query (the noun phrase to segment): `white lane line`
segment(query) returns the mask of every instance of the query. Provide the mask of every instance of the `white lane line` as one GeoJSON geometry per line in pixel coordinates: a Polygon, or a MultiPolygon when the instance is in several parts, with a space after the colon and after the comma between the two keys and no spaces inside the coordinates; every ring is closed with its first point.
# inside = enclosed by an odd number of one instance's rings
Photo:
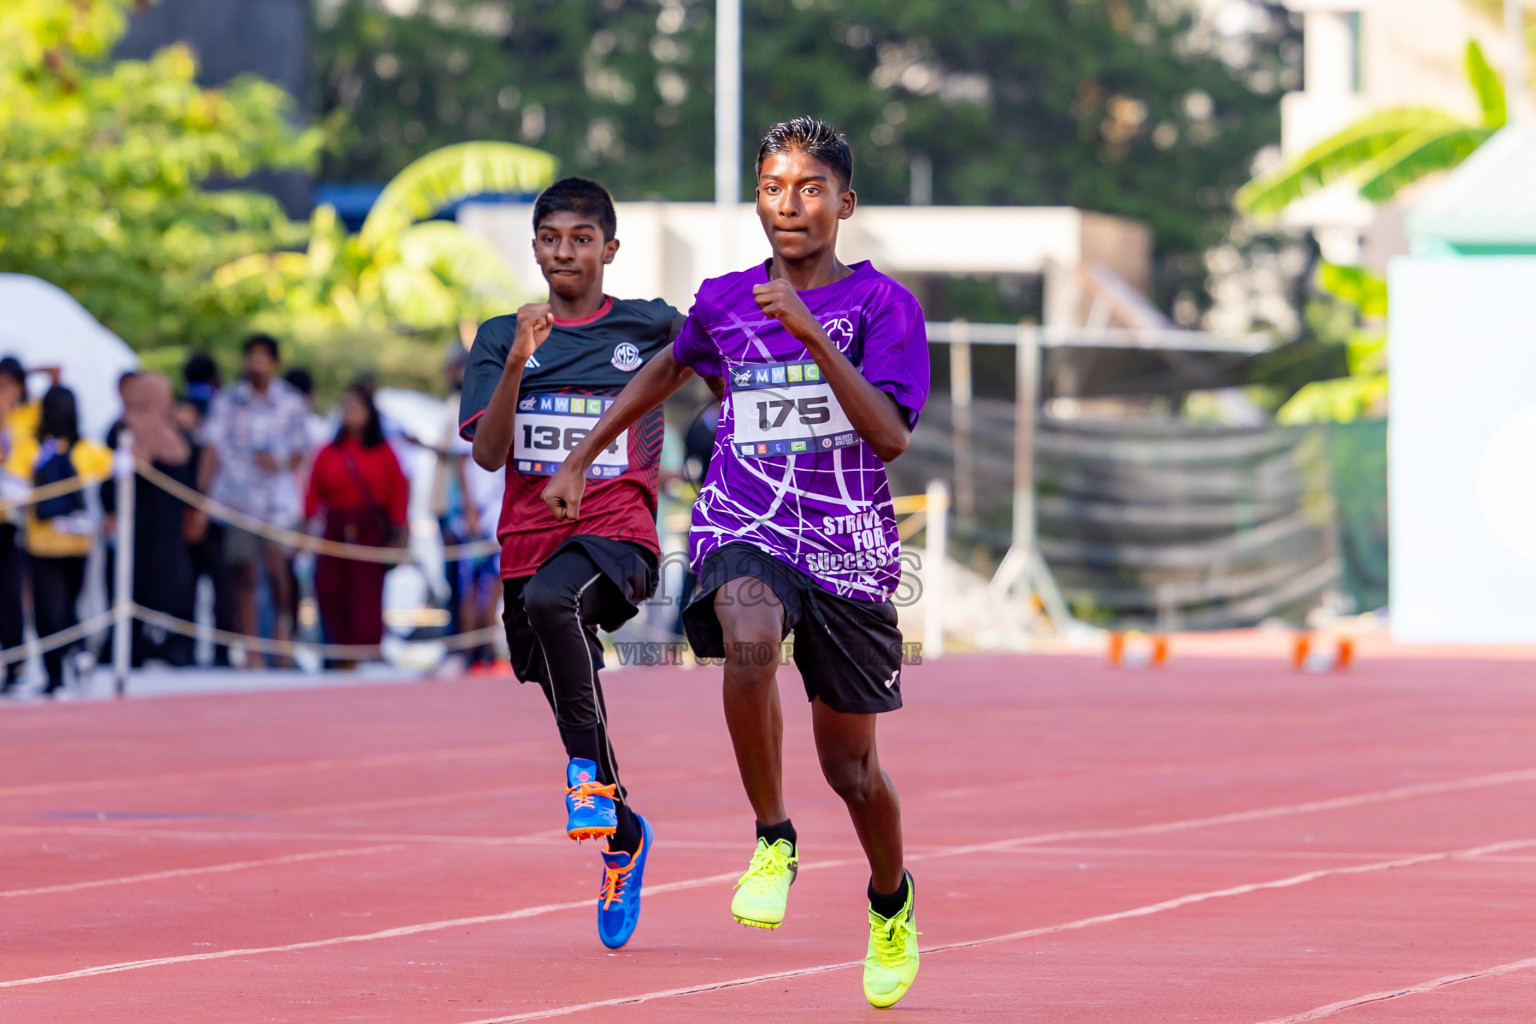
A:
{"type": "Polygon", "coordinates": [[[105,887],[140,883],[210,874],[220,874],[255,868],[284,865],[397,851],[405,848],[404,844],[387,844],[367,847],[313,852],[265,859],[231,862],[192,868],[171,869],[155,872],[30,888],[0,891],[0,898],[10,898],[81,891],[105,887]]]}
{"type": "MultiPolygon", "coordinates": [[[[1329,811],[1536,780],[1536,767],[1446,781],[1409,785],[1317,801],[1266,807],[1216,815],[1113,828],[1070,830],[1022,836],[971,845],[927,848],[915,847],[907,859],[914,860],[1001,851],[1019,847],[1084,839],[1111,839],[1286,817],[1291,815],[1329,811]]],[[[515,837],[493,836],[372,833],[312,833],[220,832],[145,828],[0,825],[0,834],[65,834],[142,837],[224,838],[246,840],[332,840],[340,838],[354,841],[494,845],[530,843],[559,833],[549,831],[515,837]]]]}
{"type": "Polygon", "coordinates": [[[1333,1003],[1294,1015],[1268,1020],[1261,1024],[1299,1024],[1332,1016],[1342,1011],[1361,1006],[1429,992],[1455,984],[1512,973],[1536,967],[1536,958],[1527,958],[1471,972],[1449,975],[1401,988],[1372,993],[1333,1003]]]}
{"type": "Polygon", "coordinates": [[[949,848],[927,856],[956,856],[1079,839],[1112,838],[1160,834],[1190,829],[1273,819],[1295,815],[1344,809],[1521,782],[1536,781],[1536,768],[1524,769],[1432,783],[1416,784],[1322,800],[1266,807],[1215,815],[1107,829],[1070,830],[949,848]]]}
{"type": "MultiPolygon", "coordinates": [[[[57,974],[0,981],[0,989],[12,988],[79,979],[161,966],[298,951],[397,938],[432,932],[519,920],[565,910],[590,909],[595,905],[591,898],[578,901],[542,905],[501,913],[437,921],[397,927],[369,933],[340,936],[280,945],[222,950],[205,953],[147,959],[95,966],[57,974]]],[[[646,895],[690,889],[733,880],[740,876],[738,870],[727,873],[646,887],[646,895]]]]}
{"type": "MultiPolygon", "coordinates": [[[[1017,837],[992,843],[952,847],[909,856],[909,861],[945,858],[1078,838],[1110,838],[1126,835],[1137,835],[1252,820],[1401,799],[1424,793],[1444,793],[1536,777],[1536,768],[1520,771],[1385,790],[1328,800],[1116,829],[1082,830],[1017,837]]],[[[590,901],[576,901],[477,917],[425,923],[377,932],[303,942],[295,944],[118,963],[36,978],[0,981],[0,989],[178,963],[275,952],[283,952],[389,938],[476,924],[489,924],[590,906],[590,901]]],[[[649,887],[647,892],[677,891],[737,878],[737,872],[732,872],[649,887]]],[[[842,867],[861,862],[856,858],[820,861],[800,866],[802,871],[842,867]]],[[[1453,854],[1428,854],[1400,861],[1381,862],[1393,866],[1444,858],[1453,854]]],[[[1476,848],[1483,853],[1515,848],[1527,844],[1523,841],[1476,848]]],[[[1315,873],[1319,878],[1331,873],[1362,871],[1370,866],[1355,866],[1315,873]]]]}
{"type": "MultiPolygon", "coordinates": [[[[1525,839],[1460,850],[1438,852],[1359,865],[1317,870],[1278,879],[1189,894],[1131,909],[973,940],[922,948],[924,956],[1074,931],[1109,923],[1151,916],[1193,905],[1255,893],[1297,887],[1323,878],[1371,873],[1481,855],[1536,844],[1536,839],[1525,839]]],[[[862,960],[840,962],[608,999],[507,1016],[469,1021],[464,1024],[510,1024],[576,1014],[596,1009],[630,1005],[752,985],[764,982],[819,974],[862,965],[862,960]]],[[[1264,1024],[1289,1024],[1315,1018],[1302,1016],[1264,1024]]],[[[1506,965],[1510,970],[1519,969],[1518,965],[1506,965]]],[[[1521,960],[1520,965],[1535,963],[1521,960]]],[[[1457,976],[1458,981],[1471,976],[1457,976]]]]}

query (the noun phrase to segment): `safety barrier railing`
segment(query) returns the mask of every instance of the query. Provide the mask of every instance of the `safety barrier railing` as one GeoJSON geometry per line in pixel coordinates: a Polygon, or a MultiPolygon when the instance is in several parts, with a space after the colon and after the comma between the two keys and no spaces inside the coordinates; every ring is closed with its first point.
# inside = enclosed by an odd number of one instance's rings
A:
{"type": "MultiPolygon", "coordinates": [[[[250,532],[287,549],[335,558],[395,565],[417,562],[416,556],[406,548],[378,547],[329,540],[271,524],[210,498],[175,479],[133,453],[132,431],[122,430],[111,476],[117,486],[113,599],[108,610],[74,626],[13,649],[0,651],[0,667],[67,646],[110,629],[114,630],[111,661],[115,694],[125,695],[130,667],[132,623],[136,620],[155,629],[224,646],[238,646],[264,656],[293,657],[303,652],[323,659],[353,661],[384,658],[384,644],[360,645],[272,639],[208,627],[135,602],[133,595],[136,476],[221,524],[250,532]]],[[[944,643],[945,573],[949,492],[944,481],[932,481],[924,494],[893,498],[901,541],[906,542],[925,530],[926,542],[919,570],[923,608],[923,644],[926,657],[940,657],[944,643]]],[[[0,500],[0,514],[102,484],[105,479],[77,477],[32,489],[28,494],[0,500]]],[[[470,649],[495,642],[502,632],[499,626],[425,640],[445,652],[470,649]]],[[[442,557],[449,562],[483,557],[500,551],[500,542],[489,540],[443,547],[442,557]]]]}

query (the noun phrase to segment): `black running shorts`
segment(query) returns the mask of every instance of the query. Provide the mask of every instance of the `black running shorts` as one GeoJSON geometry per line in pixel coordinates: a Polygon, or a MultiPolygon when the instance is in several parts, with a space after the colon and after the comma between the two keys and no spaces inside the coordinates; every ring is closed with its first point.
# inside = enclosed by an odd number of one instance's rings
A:
{"type": "MultiPolygon", "coordinates": [[[[743,602],[765,599],[769,590],[784,608],[783,637],[794,636],[794,662],[803,680],[809,700],[819,699],[835,711],[857,714],[888,712],[902,707],[900,688],[902,641],[895,607],[890,601],[874,602],[839,597],[821,588],[811,577],[746,543],[731,543],[709,554],[701,568],[698,589],[682,615],[685,633],[698,658],[725,658],[725,643],[714,600],[716,591],[730,580],[748,578],[756,581],[743,587],[740,598],[743,602]]],[[[778,651],[746,652],[746,656],[779,657],[778,651]]]]}

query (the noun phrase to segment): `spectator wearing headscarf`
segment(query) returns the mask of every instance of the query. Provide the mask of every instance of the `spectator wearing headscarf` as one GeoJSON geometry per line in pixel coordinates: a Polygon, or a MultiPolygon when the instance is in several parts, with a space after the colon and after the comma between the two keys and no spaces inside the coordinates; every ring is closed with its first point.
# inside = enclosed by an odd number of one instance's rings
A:
{"type": "MultiPolygon", "coordinates": [[[[152,482],[140,477],[135,482],[132,599],[136,604],[190,622],[194,615],[194,584],[189,543],[204,521],[197,511],[152,482]]],[[[123,426],[132,432],[134,455],[182,485],[193,489],[196,482],[197,450],[193,442],[176,421],[170,380],[158,373],[139,373],[125,385],[123,426]]],[[[172,665],[183,666],[192,662],[193,643],[190,637],[149,627],[134,620],[130,658],[134,667],[140,667],[148,657],[161,657],[172,665]]],[[[116,481],[107,481],[101,491],[103,510],[112,516],[118,510],[116,481]]]]}

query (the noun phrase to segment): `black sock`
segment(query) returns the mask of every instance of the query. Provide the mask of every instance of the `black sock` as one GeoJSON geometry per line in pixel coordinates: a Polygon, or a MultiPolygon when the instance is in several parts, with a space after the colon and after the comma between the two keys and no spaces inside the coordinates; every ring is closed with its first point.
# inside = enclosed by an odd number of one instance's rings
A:
{"type": "Polygon", "coordinates": [[[601,766],[600,743],[597,725],[583,729],[570,730],[562,728],[560,734],[568,756],[572,758],[585,758],[601,766]]]}
{"type": "Polygon", "coordinates": [[[872,879],[868,887],[868,897],[873,911],[880,916],[889,919],[899,914],[906,905],[910,887],[910,875],[904,871],[901,883],[896,892],[889,894],[876,893],[872,879]]]}
{"type": "Polygon", "coordinates": [[[643,834],[638,819],[626,802],[620,802],[616,804],[617,820],[617,830],[609,839],[609,851],[625,851],[634,855],[639,849],[643,834]]]}
{"type": "Polygon", "coordinates": [[[766,841],[770,846],[780,839],[788,841],[793,848],[797,843],[797,835],[792,823],[788,818],[782,822],[774,825],[764,825],[759,822],[756,826],[756,834],[758,838],[766,841]]]}

